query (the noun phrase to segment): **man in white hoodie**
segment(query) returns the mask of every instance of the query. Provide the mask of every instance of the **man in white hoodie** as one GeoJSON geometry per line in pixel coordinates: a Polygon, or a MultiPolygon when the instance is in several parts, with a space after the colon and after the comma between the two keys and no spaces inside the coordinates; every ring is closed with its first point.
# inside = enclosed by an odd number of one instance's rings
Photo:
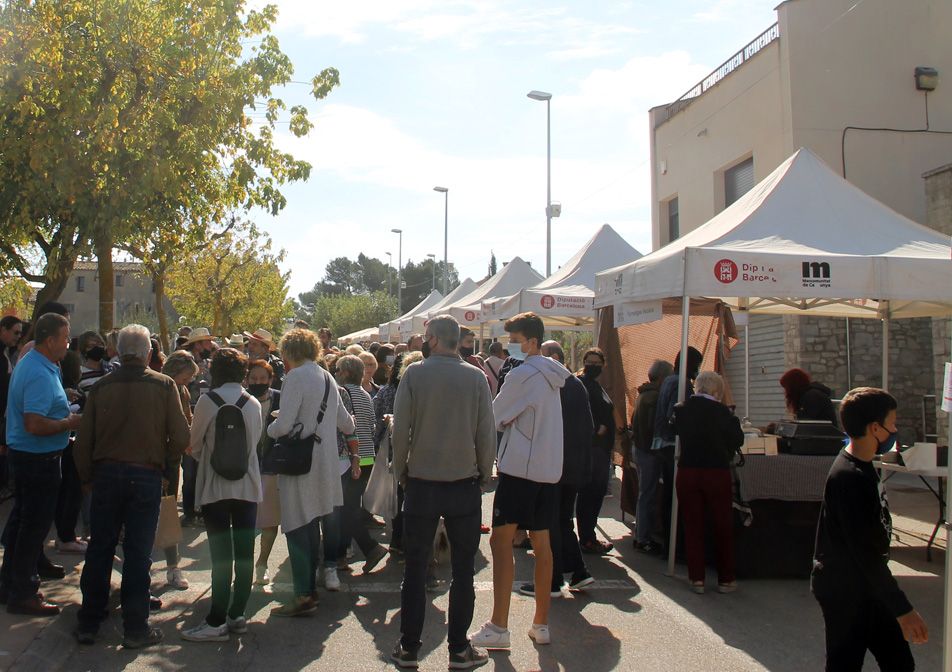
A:
{"type": "MultiPolygon", "coordinates": [[[[563,465],[563,433],[560,391],[570,373],[563,366],[540,354],[540,346],[544,339],[544,325],[542,319],[530,312],[515,316],[504,324],[510,338],[509,351],[512,357],[524,360],[521,366],[511,370],[492,405],[498,430],[504,431],[497,455],[498,482],[494,498],[491,543],[493,562],[494,603],[492,617],[481,630],[471,636],[474,645],[492,649],[510,649],[508,621],[514,572],[512,542],[517,529],[527,530],[532,543],[535,559],[535,586],[551,585],[553,562],[548,529],[558,506],[558,487],[563,465]]],[[[548,612],[551,599],[550,591],[538,590],[535,595],[536,609],[529,635],[537,644],[549,644],[548,612]]]]}

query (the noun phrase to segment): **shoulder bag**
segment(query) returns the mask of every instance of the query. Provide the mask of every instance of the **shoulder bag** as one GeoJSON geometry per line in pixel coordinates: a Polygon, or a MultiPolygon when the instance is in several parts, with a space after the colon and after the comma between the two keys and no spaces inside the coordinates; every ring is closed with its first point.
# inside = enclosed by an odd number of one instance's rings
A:
{"type": "Polygon", "coordinates": [[[266,455],[266,463],[265,470],[269,473],[291,476],[299,476],[309,473],[312,465],[313,445],[315,441],[320,443],[321,439],[317,432],[327,409],[327,404],[332,383],[325,371],[325,389],[317,419],[317,426],[314,434],[302,437],[303,427],[302,423],[295,423],[290,432],[286,435],[277,438],[266,455]]]}

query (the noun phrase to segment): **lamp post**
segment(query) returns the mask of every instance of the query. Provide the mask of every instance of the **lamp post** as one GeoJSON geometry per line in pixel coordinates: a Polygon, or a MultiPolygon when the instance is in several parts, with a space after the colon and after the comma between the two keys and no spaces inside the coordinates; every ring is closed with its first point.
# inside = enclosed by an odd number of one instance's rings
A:
{"type": "Polygon", "coordinates": [[[433,190],[444,194],[444,258],[443,281],[443,295],[446,296],[448,291],[448,188],[439,186],[435,186],[433,190]]]}
{"type": "Polygon", "coordinates": [[[388,256],[388,268],[387,266],[388,274],[388,296],[392,296],[392,253],[389,252],[385,252],[386,256],[388,256]]]}
{"type": "Polygon", "coordinates": [[[397,279],[398,293],[398,314],[402,314],[402,229],[392,228],[391,232],[398,234],[398,275],[397,279]]]}
{"type": "Polygon", "coordinates": [[[552,94],[545,92],[533,90],[526,95],[531,99],[546,102],[547,118],[547,176],[546,219],[547,223],[546,228],[546,277],[551,276],[551,221],[552,217],[551,196],[551,132],[550,105],[552,94]]]}
{"type": "Polygon", "coordinates": [[[432,260],[432,280],[431,291],[435,291],[436,262],[436,255],[432,253],[425,255],[432,260]]]}

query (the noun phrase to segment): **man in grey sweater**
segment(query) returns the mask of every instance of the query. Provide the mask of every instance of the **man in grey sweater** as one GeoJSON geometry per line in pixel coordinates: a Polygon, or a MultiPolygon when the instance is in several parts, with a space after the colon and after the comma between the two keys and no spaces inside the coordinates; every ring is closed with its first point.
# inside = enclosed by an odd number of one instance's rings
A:
{"type": "Polygon", "coordinates": [[[485,374],[458,357],[459,325],[453,317],[444,314],[429,321],[422,349],[426,361],[410,366],[403,374],[394,402],[393,447],[393,472],[404,488],[404,543],[406,560],[401,599],[401,637],[391,657],[399,667],[417,668],[426,604],[425,577],[433,540],[441,516],[444,520],[450,547],[453,579],[449,597],[448,634],[449,669],[468,669],[487,663],[487,653],[471,646],[466,633],[472,621],[475,599],[474,564],[480,538],[481,492],[491,477],[496,445],[495,425],[490,392],[485,374]]]}

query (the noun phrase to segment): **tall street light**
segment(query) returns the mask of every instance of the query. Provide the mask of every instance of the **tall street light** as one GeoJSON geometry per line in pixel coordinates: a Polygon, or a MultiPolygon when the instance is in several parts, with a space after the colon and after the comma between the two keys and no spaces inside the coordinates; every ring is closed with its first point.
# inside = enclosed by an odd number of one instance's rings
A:
{"type": "Polygon", "coordinates": [[[445,207],[444,210],[444,258],[443,281],[443,295],[446,296],[448,291],[448,188],[439,186],[435,186],[433,190],[444,194],[445,207]]]}
{"type": "Polygon", "coordinates": [[[546,233],[546,277],[551,276],[551,225],[552,213],[551,190],[551,135],[550,102],[552,97],[551,93],[533,90],[527,94],[530,99],[546,102],[547,118],[547,177],[546,218],[547,222],[546,233]]]}
{"type": "Polygon", "coordinates": [[[432,282],[431,291],[435,290],[436,261],[436,255],[432,253],[425,255],[432,260],[432,282]]]}
{"type": "Polygon", "coordinates": [[[388,268],[387,266],[388,274],[388,296],[392,296],[392,253],[389,252],[385,252],[386,256],[388,256],[388,268]]]}
{"type": "Polygon", "coordinates": [[[402,314],[402,229],[394,228],[390,231],[398,234],[399,243],[398,244],[398,275],[397,279],[398,293],[398,314],[402,314]]]}

